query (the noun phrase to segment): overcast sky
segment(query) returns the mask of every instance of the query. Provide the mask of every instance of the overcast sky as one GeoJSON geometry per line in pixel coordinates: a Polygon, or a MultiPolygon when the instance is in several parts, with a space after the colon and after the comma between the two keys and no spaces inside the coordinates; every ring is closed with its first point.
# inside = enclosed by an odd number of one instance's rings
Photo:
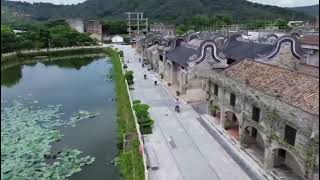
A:
{"type": "MultiPolygon", "coordinates": [[[[272,5],[284,7],[290,7],[301,6],[305,6],[317,4],[319,3],[319,0],[249,0],[249,1],[258,3],[272,5]]],[[[49,2],[55,4],[75,4],[80,3],[86,1],[84,0],[13,0],[16,1],[35,2],[49,2]]]]}

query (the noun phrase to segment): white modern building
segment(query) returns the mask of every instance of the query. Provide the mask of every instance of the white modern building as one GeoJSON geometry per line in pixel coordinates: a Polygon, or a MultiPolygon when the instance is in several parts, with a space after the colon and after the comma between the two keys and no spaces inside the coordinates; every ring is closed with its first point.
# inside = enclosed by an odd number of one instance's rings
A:
{"type": "Polygon", "coordinates": [[[124,38],[123,37],[119,35],[116,35],[112,37],[111,40],[112,43],[124,43],[124,38]]]}

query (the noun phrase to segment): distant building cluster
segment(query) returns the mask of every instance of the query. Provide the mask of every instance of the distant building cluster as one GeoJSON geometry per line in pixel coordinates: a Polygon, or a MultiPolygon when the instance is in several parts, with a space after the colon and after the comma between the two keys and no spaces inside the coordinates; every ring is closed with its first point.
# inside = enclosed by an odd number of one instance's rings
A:
{"type": "Polygon", "coordinates": [[[100,21],[98,20],[92,20],[86,21],[79,19],[69,19],[66,21],[70,26],[71,27],[77,31],[81,33],[85,32],[89,33],[91,38],[97,39],[98,41],[102,41],[103,32],[102,29],[102,25],[100,21]]]}
{"type": "Polygon", "coordinates": [[[150,26],[150,32],[153,32],[162,34],[164,36],[174,36],[175,34],[175,26],[173,25],[166,25],[162,23],[155,23],[150,26]]]}
{"type": "Polygon", "coordinates": [[[261,32],[228,32],[227,36],[218,32],[211,32],[207,31],[199,32],[190,31],[183,36],[173,37],[167,37],[161,33],[163,29],[156,25],[148,35],[138,37],[134,46],[141,55],[145,63],[165,80],[170,91],[191,104],[207,104],[202,116],[210,120],[211,124],[219,129],[239,147],[247,153],[271,175],[276,178],[309,180],[318,179],[319,173],[319,35],[301,35],[297,33],[274,33],[266,32],[262,36],[261,32]]]}

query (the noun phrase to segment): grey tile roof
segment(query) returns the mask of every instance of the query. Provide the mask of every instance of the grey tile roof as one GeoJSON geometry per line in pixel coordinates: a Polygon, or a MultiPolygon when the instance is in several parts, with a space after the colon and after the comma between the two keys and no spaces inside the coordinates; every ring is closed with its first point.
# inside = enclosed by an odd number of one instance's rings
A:
{"type": "Polygon", "coordinates": [[[194,54],[197,54],[197,51],[194,49],[183,46],[179,46],[174,49],[169,50],[166,55],[168,59],[172,61],[181,65],[187,66],[187,61],[190,59],[188,58],[194,54]]]}
{"type": "Polygon", "coordinates": [[[272,52],[274,46],[265,44],[261,44],[257,43],[232,40],[233,41],[229,41],[228,45],[225,47],[224,47],[222,51],[225,56],[227,59],[242,60],[246,58],[252,59],[260,57],[257,55],[262,54],[267,54],[272,52]]]}

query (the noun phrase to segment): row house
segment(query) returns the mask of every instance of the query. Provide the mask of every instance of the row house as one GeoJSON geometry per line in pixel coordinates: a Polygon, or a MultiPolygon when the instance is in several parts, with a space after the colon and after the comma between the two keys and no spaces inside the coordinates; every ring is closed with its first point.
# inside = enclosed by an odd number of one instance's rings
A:
{"type": "Polygon", "coordinates": [[[196,102],[208,102],[208,115],[214,125],[220,129],[254,159],[263,168],[277,179],[281,177],[292,180],[309,180],[318,177],[319,171],[319,84],[319,68],[306,63],[306,49],[302,45],[300,37],[295,35],[281,37],[270,35],[256,41],[249,41],[240,34],[233,35],[228,38],[220,35],[214,35],[206,33],[199,34],[192,32],[185,36],[167,40],[163,40],[156,44],[154,38],[144,51],[146,57],[155,67],[155,71],[162,75],[171,90],[176,91],[177,95],[189,103],[196,102]]]}

